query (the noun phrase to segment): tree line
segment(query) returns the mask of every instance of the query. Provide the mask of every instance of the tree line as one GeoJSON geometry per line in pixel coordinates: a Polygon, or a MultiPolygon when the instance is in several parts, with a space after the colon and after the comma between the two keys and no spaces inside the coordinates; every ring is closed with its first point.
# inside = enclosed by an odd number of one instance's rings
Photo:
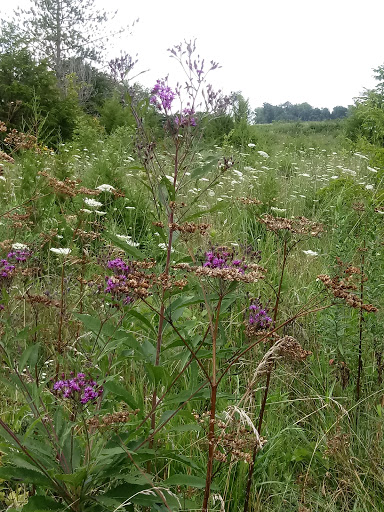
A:
{"type": "Polygon", "coordinates": [[[273,105],[269,103],[263,103],[262,107],[256,108],[253,112],[253,117],[252,119],[255,124],[266,124],[278,121],[286,122],[295,121],[323,121],[335,119],[341,119],[346,117],[348,113],[348,108],[341,106],[336,106],[332,109],[332,113],[328,108],[317,108],[313,107],[308,103],[293,104],[288,101],[279,105],[273,105]]]}

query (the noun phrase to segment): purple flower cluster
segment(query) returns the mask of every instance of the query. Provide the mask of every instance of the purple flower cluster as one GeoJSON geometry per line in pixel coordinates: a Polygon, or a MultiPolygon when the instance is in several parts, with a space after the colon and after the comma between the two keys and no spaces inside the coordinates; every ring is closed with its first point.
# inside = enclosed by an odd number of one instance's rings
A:
{"type": "Polygon", "coordinates": [[[249,324],[258,330],[261,330],[269,328],[273,322],[272,318],[268,314],[268,307],[263,307],[259,299],[256,299],[249,307],[249,324]]]}
{"type": "Polygon", "coordinates": [[[95,400],[102,395],[103,391],[102,386],[99,386],[95,380],[87,379],[86,378],[84,373],[78,373],[77,376],[65,380],[62,374],[62,379],[54,383],[53,390],[64,398],[72,399],[77,402],[84,404],[95,400]]]}
{"type": "Polygon", "coordinates": [[[168,112],[171,108],[172,103],[176,96],[175,92],[168,86],[167,78],[157,80],[155,85],[152,91],[152,95],[150,99],[150,103],[156,106],[159,110],[163,110],[164,112],[168,112]]]}
{"type": "Polygon", "coordinates": [[[1,259],[0,262],[0,277],[8,279],[12,277],[13,274],[15,269],[15,265],[13,265],[6,259],[1,259]]]}
{"type": "Polygon", "coordinates": [[[191,108],[186,108],[182,110],[182,115],[176,115],[175,120],[175,125],[179,127],[196,126],[197,124],[195,116],[194,118],[195,111],[191,108]]]}
{"type": "Polygon", "coordinates": [[[122,300],[124,305],[130,304],[134,299],[121,290],[124,286],[128,275],[132,270],[126,262],[120,258],[115,258],[117,259],[107,261],[107,267],[114,272],[114,276],[106,276],[105,280],[106,284],[105,293],[111,294],[114,298],[118,300],[122,300]]]}
{"type": "Polygon", "coordinates": [[[7,254],[7,258],[1,259],[0,262],[0,277],[8,279],[12,277],[16,267],[16,264],[26,262],[31,255],[30,251],[23,249],[16,249],[11,251],[7,254]]]}
{"type": "Polygon", "coordinates": [[[214,269],[219,269],[234,268],[238,269],[240,273],[244,273],[248,266],[245,262],[244,258],[240,258],[238,254],[233,250],[226,247],[217,247],[213,248],[205,253],[205,260],[202,266],[214,269]]]}
{"type": "Polygon", "coordinates": [[[31,255],[30,251],[25,250],[21,250],[17,249],[12,251],[8,253],[7,257],[9,260],[13,260],[17,262],[18,263],[27,261],[27,260],[31,255]]]}
{"type": "Polygon", "coordinates": [[[113,270],[115,273],[119,273],[124,274],[130,272],[130,268],[121,258],[117,258],[113,260],[109,260],[107,263],[108,268],[113,270]]]}

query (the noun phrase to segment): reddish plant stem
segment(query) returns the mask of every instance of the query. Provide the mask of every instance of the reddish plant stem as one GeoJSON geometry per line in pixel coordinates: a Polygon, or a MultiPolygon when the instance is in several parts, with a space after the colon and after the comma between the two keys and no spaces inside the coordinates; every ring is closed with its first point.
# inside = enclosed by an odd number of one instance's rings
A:
{"type": "MultiPolygon", "coordinates": [[[[358,361],[358,369],[356,385],[356,400],[359,401],[361,393],[361,382],[363,366],[362,357],[362,349],[363,329],[363,325],[364,321],[363,310],[360,306],[359,315],[359,338],[358,361]]],[[[361,254],[361,265],[360,288],[360,295],[361,303],[363,303],[364,293],[364,277],[365,257],[365,253],[366,243],[364,238],[363,245],[363,250],[361,254]]]]}
{"type": "MultiPolygon", "coordinates": [[[[163,289],[161,296],[161,304],[160,308],[156,347],[155,366],[159,366],[164,324],[165,302],[165,289],[163,289]]],[[[169,227],[169,233],[167,250],[166,263],[164,273],[166,279],[169,275],[173,236],[173,230],[169,227]]],[[[152,397],[151,405],[153,412],[151,416],[151,429],[153,433],[156,427],[156,415],[155,411],[157,400],[157,390],[155,386],[152,397]]],[[[174,171],[174,179],[173,184],[175,190],[176,188],[177,179],[178,173],[178,161],[179,143],[178,139],[175,139],[175,148],[174,171]]],[[[168,217],[168,224],[170,225],[174,223],[174,209],[168,206],[169,210],[168,217]]],[[[152,448],[154,439],[153,436],[150,442],[150,448],[152,448]]],[[[150,462],[148,468],[150,467],[150,462]]]]}
{"type": "Polygon", "coordinates": [[[210,491],[212,479],[212,474],[214,457],[215,441],[215,423],[216,411],[217,389],[217,385],[211,385],[211,406],[209,427],[208,438],[209,449],[208,450],[208,459],[204,497],[203,501],[202,512],[208,512],[208,503],[210,495],[210,491]]]}
{"type": "Polygon", "coordinates": [[[215,440],[216,405],[217,399],[217,390],[218,386],[217,375],[217,337],[220,313],[223,296],[220,296],[217,307],[217,311],[212,340],[212,375],[210,383],[211,389],[211,401],[210,416],[208,436],[208,459],[206,477],[206,481],[204,495],[202,511],[207,512],[212,480],[213,464],[214,460],[215,440]]]}

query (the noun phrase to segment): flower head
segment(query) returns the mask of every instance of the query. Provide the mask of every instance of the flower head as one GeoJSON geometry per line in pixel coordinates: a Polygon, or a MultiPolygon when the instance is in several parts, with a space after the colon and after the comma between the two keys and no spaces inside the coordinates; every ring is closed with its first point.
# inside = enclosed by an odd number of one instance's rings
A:
{"type": "Polygon", "coordinates": [[[86,378],[84,373],[80,372],[77,376],[72,378],[59,380],[54,383],[53,389],[55,393],[66,399],[71,399],[80,404],[85,404],[90,401],[94,401],[103,394],[103,390],[102,386],[99,386],[95,380],[86,378]]]}
{"type": "Polygon", "coordinates": [[[85,198],[84,201],[86,205],[92,208],[97,208],[102,206],[104,205],[100,202],[95,200],[96,199],[90,198],[85,198]]]}
{"type": "Polygon", "coordinates": [[[170,111],[172,103],[176,96],[175,92],[168,86],[168,79],[166,78],[157,80],[155,85],[152,91],[152,95],[150,99],[150,103],[156,106],[159,110],[163,110],[165,112],[170,111]]]}
{"type": "Polygon", "coordinates": [[[67,248],[51,248],[50,251],[58,255],[69,255],[71,253],[71,249],[67,248]]]}
{"type": "Polygon", "coordinates": [[[108,184],[103,184],[96,187],[96,189],[101,191],[102,192],[112,192],[116,189],[114,187],[108,184]]]}

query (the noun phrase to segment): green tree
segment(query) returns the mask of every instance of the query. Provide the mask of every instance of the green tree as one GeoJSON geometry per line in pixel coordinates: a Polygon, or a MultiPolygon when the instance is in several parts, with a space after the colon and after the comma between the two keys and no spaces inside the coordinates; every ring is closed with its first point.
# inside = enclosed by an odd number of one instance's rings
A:
{"type": "Polygon", "coordinates": [[[29,131],[40,138],[44,134],[45,143],[55,143],[62,139],[69,139],[75,126],[75,119],[78,112],[77,99],[73,94],[68,94],[65,98],[57,86],[55,74],[49,70],[45,61],[36,63],[26,49],[0,54],[0,119],[6,122],[10,128],[29,131]]]}

